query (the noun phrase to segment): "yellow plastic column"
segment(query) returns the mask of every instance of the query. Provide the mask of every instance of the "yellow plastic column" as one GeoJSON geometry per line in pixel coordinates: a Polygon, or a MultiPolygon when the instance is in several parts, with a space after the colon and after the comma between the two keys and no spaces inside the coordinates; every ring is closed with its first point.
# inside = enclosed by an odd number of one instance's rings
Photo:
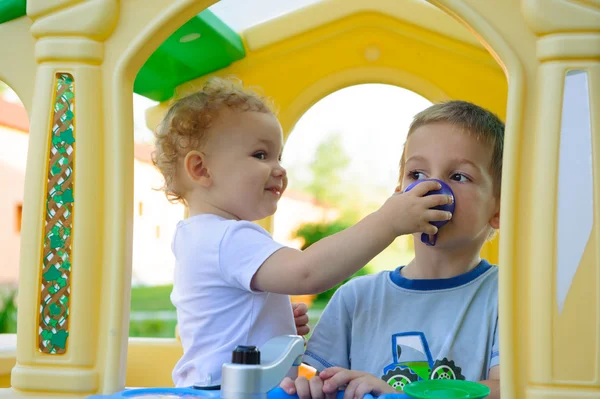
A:
{"type": "MultiPolygon", "coordinates": [[[[530,237],[527,264],[519,265],[529,280],[527,292],[515,292],[518,312],[522,312],[527,325],[520,327],[519,339],[527,353],[527,364],[515,362],[519,374],[527,376],[526,399],[572,398],[600,398],[600,232],[597,227],[600,214],[600,84],[600,5],[591,1],[543,0],[524,0],[523,12],[531,28],[538,36],[536,54],[539,61],[538,71],[537,108],[535,115],[535,132],[523,132],[534,134],[533,173],[532,199],[537,205],[532,207],[530,237]],[[581,203],[569,203],[561,190],[579,190],[577,176],[560,174],[561,162],[580,165],[573,170],[576,175],[592,175],[586,184],[587,202],[580,195],[572,201],[584,200],[589,206],[583,215],[581,203]],[[577,98],[565,96],[565,81],[568,71],[580,71],[582,90],[577,98]],[[564,155],[566,147],[584,133],[586,125],[591,127],[591,135],[577,150],[577,155],[569,158],[564,155]],[[572,122],[572,116],[562,112],[565,107],[589,108],[590,119],[589,124],[582,118],[572,122]],[[567,240],[559,240],[559,229],[563,229],[567,223],[574,223],[575,228],[567,240]],[[561,212],[568,212],[578,206],[579,219],[570,218],[567,222],[560,218],[561,212]],[[570,254],[566,259],[558,256],[559,251],[570,254]],[[573,274],[564,272],[566,263],[573,274]]],[[[514,348],[502,348],[505,354],[514,348]]]]}
{"type": "Polygon", "coordinates": [[[109,368],[122,375],[124,370],[119,356],[110,356],[123,349],[118,343],[126,338],[126,331],[101,322],[100,314],[103,302],[110,302],[109,283],[103,276],[106,262],[103,258],[106,241],[104,218],[112,216],[104,213],[105,194],[104,139],[104,110],[101,66],[104,58],[104,40],[110,35],[118,17],[118,0],[95,0],[83,2],[60,0],[51,2],[28,0],[27,15],[34,21],[30,31],[37,40],[35,50],[37,66],[32,109],[22,234],[19,296],[17,364],[12,373],[12,396],[54,394],[64,397],[69,394],[84,397],[90,394],[120,388],[123,377],[111,378],[104,370],[109,368]],[[108,344],[100,338],[111,335],[117,343],[108,350],[101,349],[108,344]]]}

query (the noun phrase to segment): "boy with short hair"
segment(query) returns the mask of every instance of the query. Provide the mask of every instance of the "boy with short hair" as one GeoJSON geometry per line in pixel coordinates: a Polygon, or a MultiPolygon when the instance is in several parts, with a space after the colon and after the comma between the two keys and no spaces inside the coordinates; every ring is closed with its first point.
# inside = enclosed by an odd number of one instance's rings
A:
{"type": "Polygon", "coordinates": [[[353,279],[337,291],[326,308],[309,341],[304,361],[322,373],[309,381],[301,377],[294,382],[286,378],[281,385],[288,393],[297,392],[301,399],[319,399],[334,392],[347,384],[345,398],[361,398],[365,393],[380,394],[398,392],[407,384],[422,379],[463,379],[482,382],[492,389],[491,398],[499,398],[498,285],[498,269],[479,257],[481,248],[499,227],[499,220],[504,124],[492,113],[475,105],[460,100],[432,106],[418,114],[411,125],[401,159],[398,191],[402,192],[413,182],[424,179],[436,179],[446,182],[455,194],[455,209],[452,219],[440,229],[435,246],[426,245],[415,235],[415,257],[409,264],[390,271],[353,279]]]}

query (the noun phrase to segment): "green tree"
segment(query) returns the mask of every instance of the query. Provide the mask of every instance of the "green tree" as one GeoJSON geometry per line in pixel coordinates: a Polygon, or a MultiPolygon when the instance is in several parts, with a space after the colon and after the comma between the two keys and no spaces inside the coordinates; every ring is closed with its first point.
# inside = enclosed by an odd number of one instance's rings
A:
{"type": "Polygon", "coordinates": [[[0,334],[5,333],[16,333],[16,325],[14,319],[16,315],[17,309],[15,303],[16,292],[12,291],[4,294],[0,291],[0,334]]]}
{"type": "Polygon", "coordinates": [[[306,185],[305,189],[314,196],[316,200],[326,202],[335,205],[340,205],[345,195],[343,185],[342,172],[346,169],[350,162],[350,158],[345,152],[342,145],[340,134],[332,134],[319,144],[316,150],[313,160],[309,166],[313,176],[312,181],[306,185]]]}

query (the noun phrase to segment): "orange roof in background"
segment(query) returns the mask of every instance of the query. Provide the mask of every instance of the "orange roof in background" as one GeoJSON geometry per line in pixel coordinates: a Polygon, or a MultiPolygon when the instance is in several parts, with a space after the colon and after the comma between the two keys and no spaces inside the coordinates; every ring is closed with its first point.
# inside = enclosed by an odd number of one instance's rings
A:
{"type": "MultiPolygon", "coordinates": [[[[29,132],[29,119],[25,109],[22,104],[10,102],[5,100],[0,97],[0,125],[27,133],[29,132]]],[[[143,143],[134,143],[134,155],[136,159],[146,163],[152,164],[151,155],[154,146],[143,143]]]]}
{"type": "Polygon", "coordinates": [[[310,194],[305,192],[288,189],[283,193],[282,198],[286,198],[297,201],[302,202],[308,203],[324,208],[336,208],[333,206],[323,201],[318,200],[310,194]]]}
{"type": "Polygon", "coordinates": [[[0,126],[4,126],[24,132],[29,132],[29,119],[25,109],[23,105],[16,103],[9,102],[0,98],[0,126]]]}
{"type": "Polygon", "coordinates": [[[151,144],[135,142],[134,145],[134,157],[140,161],[150,164],[153,164],[152,160],[151,155],[154,150],[154,148],[151,144]]]}

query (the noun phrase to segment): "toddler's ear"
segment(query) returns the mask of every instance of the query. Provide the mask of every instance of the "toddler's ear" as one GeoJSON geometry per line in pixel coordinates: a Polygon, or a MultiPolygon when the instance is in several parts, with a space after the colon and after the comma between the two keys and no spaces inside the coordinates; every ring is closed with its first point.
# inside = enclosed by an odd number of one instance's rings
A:
{"type": "Polygon", "coordinates": [[[186,156],[184,160],[184,165],[186,172],[188,176],[192,181],[201,185],[205,187],[209,187],[211,183],[211,177],[209,172],[206,166],[205,159],[205,155],[198,151],[190,151],[186,156]]]}

